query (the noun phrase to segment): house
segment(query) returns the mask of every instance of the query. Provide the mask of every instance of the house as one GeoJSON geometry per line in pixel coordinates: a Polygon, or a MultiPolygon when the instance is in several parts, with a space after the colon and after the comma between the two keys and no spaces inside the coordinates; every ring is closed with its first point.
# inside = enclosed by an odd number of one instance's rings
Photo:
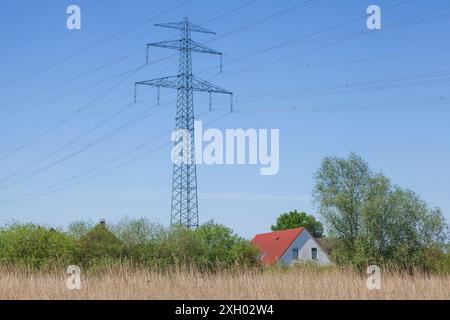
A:
{"type": "Polygon", "coordinates": [[[329,265],[331,262],[327,254],[320,246],[317,240],[304,228],[295,228],[297,229],[292,229],[256,235],[251,243],[260,249],[260,258],[264,265],[280,265],[289,266],[297,262],[315,262],[321,265],[329,265]]]}
{"type": "Polygon", "coordinates": [[[101,220],[100,223],[91,229],[79,239],[80,253],[82,254],[83,258],[89,261],[97,259],[101,259],[122,258],[126,253],[126,245],[114,235],[108,228],[105,220],[101,220]]]}

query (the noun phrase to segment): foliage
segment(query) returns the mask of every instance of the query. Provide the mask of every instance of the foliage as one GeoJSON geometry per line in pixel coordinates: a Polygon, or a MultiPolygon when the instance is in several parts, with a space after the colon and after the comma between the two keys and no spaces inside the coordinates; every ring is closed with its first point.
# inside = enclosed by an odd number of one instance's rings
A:
{"type": "Polygon", "coordinates": [[[250,242],[239,237],[226,227],[210,222],[195,230],[190,230],[180,227],[164,228],[145,219],[134,220],[126,218],[115,225],[107,226],[104,222],[94,226],[91,222],[80,221],[70,224],[67,232],[56,230],[33,224],[16,224],[8,225],[0,229],[0,265],[19,266],[36,269],[61,268],[74,264],[86,269],[95,270],[122,264],[160,268],[164,269],[176,267],[193,267],[203,270],[213,270],[217,268],[231,268],[235,266],[256,266],[258,250],[252,246],[250,242]]]}
{"type": "Polygon", "coordinates": [[[235,265],[246,266],[252,266],[257,264],[256,259],[258,252],[249,242],[233,234],[231,230],[221,225],[216,224],[211,221],[199,227],[197,230],[189,230],[183,227],[176,226],[161,233],[157,240],[155,256],[157,261],[161,262],[164,266],[173,265],[193,266],[200,269],[209,269],[230,267],[235,265]]]}
{"type": "Polygon", "coordinates": [[[137,247],[145,244],[151,241],[155,240],[158,234],[162,230],[162,226],[152,222],[145,218],[135,219],[131,219],[127,217],[122,219],[119,223],[111,227],[112,233],[124,244],[129,247],[137,247]]]}
{"type": "Polygon", "coordinates": [[[127,257],[126,246],[108,229],[105,223],[100,223],[88,231],[88,233],[81,237],[78,242],[79,249],[78,254],[78,260],[80,264],[87,266],[94,264],[101,263],[105,264],[112,263],[116,261],[120,261],[127,257]]]}
{"type": "Polygon", "coordinates": [[[276,224],[271,227],[272,231],[278,231],[303,227],[309,231],[314,237],[319,238],[323,237],[323,224],[316,220],[314,216],[306,214],[305,212],[299,212],[296,210],[284,213],[277,218],[276,224]]]}
{"type": "Polygon", "coordinates": [[[67,233],[72,237],[77,240],[79,240],[83,237],[87,235],[91,229],[95,226],[93,222],[89,221],[76,221],[69,224],[67,233]]]}
{"type": "MultiPolygon", "coordinates": [[[[445,268],[446,254],[445,247],[448,242],[448,229],[440,209],[431,208],[412,191],[406,190],[392,184],[388,178],[381,174],[373,174],[366,162],[355,154],[351,154],[347,160],[335,157],[325,158],[316,176],[314,195],[315,200],[319,205],[321,214],[332,237],[340,238],[339,245],[333,252],[333,256],[336,262],[342,264],[351,264],[361,268],[370,264],[395,265],[403,269],[422,268],[429,270],[445,268]],[[433,260],[441,266],[433,266],[430,257],[430,252],[434,252],[434,256],[439,256],[439,260],[433,260]]],[[[450,272],[450,265],[446,265],[450,272]]]]}
{"type": "Polygon", "coordinates": [[[4,227],[0,229],[0,264],[5,265],[21,266],[33,269],[48,268],[59,265],[69,265],[75,261],[74,256],[77,250],[75,240],[61,231],[31,224],[15,224],[4,227]]]}
{"type": "Polygon", "coordinates": [[[156,240],[164,230],[163,227],[144,218],[137,219],[123,218],[119,223],[111,227],[111,232],[122,242],[126,249],[128,259],[137,264],[149,264],[153,265],[156,264],[154,254],[155,250],[156,240]]]}
{"type": "Polygon", "coordinates": [[[213,261],[222,266],[237,265],[244,266],[255,265],[255,261],[259,251],[255,248],[247,241],[234,234],[232,230],[222,225],[218,225],[211,221],[201,226],[196,232],[201,240],[206,261],[213,261]]]}

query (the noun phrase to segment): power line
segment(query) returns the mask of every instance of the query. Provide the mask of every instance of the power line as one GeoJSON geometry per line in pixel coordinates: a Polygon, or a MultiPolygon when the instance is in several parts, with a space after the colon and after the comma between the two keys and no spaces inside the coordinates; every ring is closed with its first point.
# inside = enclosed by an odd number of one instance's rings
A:
{"type": "MultiPolygon", "coordinates": [[[[4,133],[8,133],[13,131],[15,135],[21,132],[21,129],[25,131],[32,131],[39,128],[44,127],[48,127],[53,125],[60,121],[68,112],[63,112],[65,113],[60,113],[48,115],[31,121],[26,121],[16,124],[12,127],[5,127],[0,129],[0,134],[4,133]]],[[[88,112],[79,116],[81,120],[82,119],[94,118],[101,115],[111,113],[123,107],[123,104],[117,105],[106,108],[101,108],[96,111],[88,112]]],[[[119,100],[125,97],[118,97],[115,99],[111,99],[111,101],[119,100]]],[[[103,103],[94,104],[96,107],[105,104],[103,103]]],[[[125,96],[129,101],[129,93],[125,96]]]]}
{"type": "MultiPolygon", "coordinates": [[[[122,61],[145,50],[141,49],[102,65],[84,73],[78,75],[70,79],[44,89],[40,91],[2,105],[0,107],[5,107],[49,91],[56,88],[76,80],[120,61],[122,61]]],[[[314,0],[310,0],[297,4],[281,11],[270,15],[254,22],[238,28],[206,42],[213,41],[235,33],[246,29],[252,26],[260,24],[269,21],[274,18],[276,18],[311,4],[314,0]]],[[[340,24],[293,40],[262,50],[244,57],[239,58],[225,64],[231,64],[253,56],[259,54],[285,46],[302,39],[328,31],[361,19],[363,17],[359,17],[340,24]]],[[[214,18],[210,19],[202,24],[205,24],[220,18],[252,4],[259,0],[254,0],[235,8],[214,18]]],[[[414,0],[409,0],[402,3],[386,8],[386,11],[403,4],[413,1],[414,0]]],[[[165,60],[175,55],[170,55],[151,63],[152,64],[165,60]]],[[[200,72],[208,71],[210,68],[209,68],[200,72]]],[[[79,91],[75,91],[74,93],[79,91]]],[[[15,113],[17,113],[17,109],[15,113]]]]}
{"type": "MultiPolygon", "coordinates": [[[[243,31],[251,27],[262,24],[269,21],[287,14],[289,14],[297,10],[302,9],[312,4],[319,0],[307,0],[295,5],[289,7],[277,12],[270,15],[262,18],[256,21],[235,29],[231,31],[225,33],[208,41],[208,42],[217,40],[233,34],[239,32],[243,31]]],[[[414,0],[409,0],[412,1],[414,0]]]]}
{"type": "MultiPolygon", "coordinates": [[[[110,66],[134,56],[145,51],[145,49],[139,49],[119,58],[113,60],[109,62],[94,68],[89,71],[79,74],[67,80],[58,83],[34,93],[28,95],[24,97],[11,101],[0,106],[0,108],[3,108],[39,95],[65,85],[69,83],[91,74],[110,66]]],[[[225,16],[233,13],[250,5],[255,3],[260,0],[252,0],[244,4],[234,8],[226,12],[208,20],[201,25],[203,25],[208,23],[219,19],[225,16]]],[[[157,63],[166,60],[175,55],[170,55],[147,64],[149,65],[157,63]]],[[[173,38],[174,37],[170,37],[166,40],[173,38]]]]}
{"type": "MultiPolygon", "coordinates": [[[[64,120],[59,122],[49,130],[48,130],[34,138],[25,144],[22,145],[11,152],[2,157],[0,157],[0,160],[9,157],[19,151],[23,149],[31,144],[35,142],[64,123],[67,122],[65,118],[64,120]]],[[[233,9],[226,12],[214,18],[208,20],[208,22],[218,19],[225,16],[226,15],[234,12],[238,10],[256,2],[256,0],[254,0],[245,4],[233,9]]],[[[44,160],[48,159],[49,155],[40,160],[39,161],[32,164],[31,167],[43,161],[44,160]]],[[[70,143],[66,146],[70,146],[73,142],[70,143]]],[[[56,154],[53,151],[50,155],[56,154]]],[[[26,169],[30,168],[30,166],[28,166],[24,169],[26,169]]],[[[91,85],[90,86],[86,86],[90,88],[93,86],[91,85]]],[[[76,113],[79,113],[79,110],[77,110],[76,113]]],[[[155,61],[151,63],[155,63],[158,61],[155,61]]],[[[84,137],[86,134],[81,135],[84,137]]],[[[68,81],[72,81],[74,79],[72,79],[68,81]]],[[[96,130],[99,127],[95,127],[96,130]]],[[[20,170],[21,173],[24,170],[20,170]]],[[[89,133],[92,131],[90,129],[89,133]]]]}
{"type": "Polygon", "coordinates": [[[419,98],[400,101],[388,101],[367,103],[366,101],[361,103],[319,106],[312,104],[312,105],[281,107],[253,107],[237,108],[234,112],[244,114],[251,114],[258,113],[262,114],[267,113],[285,113],[308,112],[321,112],[328,111],[335,112],[348,111],[367,110],[396,109],[415,108],[434,107],[450,105],[450,96],[438,96],[440,97],[419,98]],[[387,102],[391,105],[386,105],[387,102]]]}
{"type": "MultiPolygon", "coordinates": [[[[95,0],[97,1],[93,1],[88,4],[83,4],[83,8],[87,7],[88,8],[94,8],[100,3],[106,1],[104,0],[95,0]]],[[[33,38],[29,38],[26,40],[21,39],[20,43],[22,45],[36,39],[35,38],[34,35],[37,29],[34,25],[33,27],[33,38]]],[[[52,28],[51,29],[53,30],[61,26],[61,22],[58,18],[58,22],[52,24],[52,28]]],[[[48,35],[48,31],[50,30],[43,30],[45,31],[38,36],[39,37],[43,35],[49,36],[48,35]]],[[[42,26],[39,26],[39,29],[42,30],[42,26]]]]}
{"type": "MultiPolygon", "coordinates": [[[[126,160],[111,168],[106,169],[98,173],[94,173],[99,169],[101,169],[127,157],[131,154],[138,152],[155,142],[173,131],[169,130],[133,148],[126,152],[121,154],[116,157],[101,164],[84,171],[76,175],[32,192],[27,193],[12,199],[1,202],[0,207],[45,196],[68,189],[85,182],[127,166],[156,152],[163,148],[171,145],[171,142],[164,143],[153,149],[131,159],[126,160]],[[70,182],[86,175],[90,175],[88,177],[72,183],[70,182]],[[65,186],[64,185],[69,182],[69,185],[65,186]]],[[[207,126],[231,114],[228,112],[206,123],[207,126]]]]}
{"type": "Polygon", "coordinates": [[[106,95],[117,88],[120,85],[127,80],[137,72],[145,66],[143,66],[136,68],[125,77],[116,83],[94,99],[65,118],[53,126],[36,136],[31,139],[27,142],[23,144],[9,152],[5,154],[0,156],[0,161],[8,158],[44,137],[46,136],[60,127],[74,118],[79,114],[90,107],[106,95]]]}
{"type": "MultiPolygon", "coordinates": [[[[127,70],[125,73],[121,73],[97,82],[74,90],[67,93],[44,101],[37,104],[33,104],[23,108],[19,109],[0,115],[0,119],[6,117],[16,114],[20,112],[29,110],[36,107],[64,98],[81,91],[87,89],[100,85],[105,82],[128,72],[127,70]]],[[[315,0],[308,0],[310,1],[303,2],[287,8],[244,26],[233,30],[221,36],[220,38],[227,36],[271,20],[281,16],[294,10],[299,9],[306,4],[308,4],[315,0]]],[[[75,77],[57,84],[33,94],[30,96],[35,96],[42,93],[63,85],[111,65],[116,62],[121,61],[140,52],[142,52],[146,49],[142,49],[98,67],[97,68],[79,75],[75,77]]],[[[230,10],[220,15],[210,19],[199,25],[203,25],[219,19],[227,15],[231,14],[260,0],[253,0],[230,10]]],[[[177,54],[172,54],[148,63],[146,65],[151,65],[168,59],[175,56],[177,54]]],[[[204,43],[207,43],[216,39],[214,38],[204,43]]],[[[9,105],[18,101],[18,100],[8,103],[9,105]]],[[[23,98],[20,101],[27,99],[23,98]]],[[[171,37],[167,39],[173,38],[171,37]]],[[[133,69],[129,71],[135,70],[133,69]]]]}
{"type": "MultiPolygon", "coordinates": [[[[346,94],[351,94],[367,92],[371,91],[376,92],[385,90],[389,90],[402,88],[406,88],[418,86],[432,85],[448,83],[450,82],[450,78],[446,78],[444,79],[439,79],[422,81],[418,82],[408,83],[403,83],[391,85],[382,85],[372,86],[357,88],[343,88],[339,90],[319,92],[314,93],[298,94],[290,94],[286,96],[283,96],[276,98],[278,101],[282,100],[295,99],[293,98],[321,97],[346,94]]],[[[267,96],[264,100],[268,100],[267,96]]],[[[275,98],[275,96],[272,97],[275,98]]]]}
{"type": "Polygon", "coordinates": [[[301,97],[320,96],[330,94],[343,92],[342,90],[348,91],[353,89],[353,93],[356,90],[379,90],[391,88],[405,87],[409,86],[430,84],[446,82],[450,80],[449,78],[441,78],[450,75],[450,69],[444,70],[401,76],[360,81],[356,82],[344,82],[339,84],[329,85],[300,90],[271,91],[259,94],[251,94],[246,96],[253,98],[268,98],[273,97],[278,99],[285,96],[301,97]]]}
{"type": "MultiPolygon", "coordinates": [[[[241,70],[229,75],[219,76],[219,78],[223,79],[231,76],[235,76],[239,74],[245,73],[256,70],[256,69],[263,68],[276,63],[294,58],[309,53],[336,45],[356,38],[370,34],[376,34],[377,32],[371,31],[361,31],[360,33],[344,38],[334,41],[330,43],[313,48],[291,55],[273,60],[260,65],[241,70]]],[[[430,14],[431,13],[449,8],[450,6],[445,6],[443,7],[426,12],[413,17],[408,18],[395,23],[384,26],[383,29],[378,31],[378,32],[395,27],[404,24],[408,23],[416,19],[430,14]]],[[[385,9],[384,11],[406,4],[415,0],[408,0],[385,9]]],[[[255,56],[257,54],[265,52],[266,49],[253,53],[244,57],[246,58],[255,56]]],[[[200,71],[201,72],[207,71],[207,69],[200,71]]],[[[228,62],[223,65],[229,64],[228,62]]],[[[273,50],[272,46],[270,50],[273,50]]]]}
{"type": "MultiPolygon", "coordinates": [[[[153,115],[162,109],[162,106],[158,106],[156,110],[151,110],[155,107],[152,107],[135,117],[118,128],[116,128],[84,146],[74,151],[69,154],[58,159],[19,178],[19,179],[8,182],[0,187],[0,190],[16,185],[52,168],[57,165],[70,159],[84,152],[113,137],[130,128],[140,122],[149,118],[149,116],[153,115]]],[[[19,174],[33,167],[72,145],[74,142],[71,141],[63,146],[48,154],[39,160],[18,171],[15,175],[9,176],[15,178],[19,174]]],[[[78,141],[79,137],[73,141],[78,141]]]]}
{"type": "MultiPolygon", "coordinates": [[[[416,74],[411,76],[391,78],[379,80],[373,80],[361,82],[364,84],[371,84],[369,85],[377,84],[381,81],[391,82],[394,81],[408,79],[418,79],[438,74],[435,72],[430,73],[416,74]]],[[[16,178],[18,174],[31,167],[41,162],[46,159],[51,155],[54,155],[57,151],[58,153],[65,148],[62,148],[50,154],[39,161],[5,178],[0,179],[0,183],[2,181],[8,180],[8,177],[16,178]]],[[[81,136],[77,140],[73,140],[65,145],[67,147],[71,145],[76,141],[85,136],[89,133],[93,133],[91,129],[81,136]]],[[[319,96],[325,95],[319,91],[323,89],[319,89],[315,89],[305,90],[307,92],[312,92],[319,96]]],[[[346,83],[348,84],[342,85],[342,88],[349,88],[356,87],[360,85],[360,83],[356,84],[350,84],[346,83]]],[[[325,86],[324,89],[327,90],[336,88],[341,89],[341,86],[325,86]]],[[[278,96],[279,94],[271,92],[270,92],[262,97],[273,96],[278,96]]],[[[288,108],[288,110],[293,111],[297,110],[297,106],[292,108],[288,108]]],[[[256,110],[265,111],[269,111],[265,108],[259,108],[256,110]]],[[[114,118],[124,110],[119,110],[119,113],[113,115],[112,118],[114,118]]],[[[248,109],[240,109],[239,112],[247,112],[248,109]]],[[[376,88],[383,89],[382,85],[377,85],[376,88]]],[[[98,129],[101,126],[97,126],[92,129],[98,129]]],[[[450,70],[448,70],[444,73],[450,73],[450,70]]],[[[441,100],[443,99],[441,96],[441,100]]]]}
{"type": "MultiPolygon", "coordinates": [[[[105,119],[101,122],[95,125],[73,139],[61,146],[57,148],[38,160],[34,161],[30,164],[21,169],[18,170],[7,176],[0,179],[0,183],[16,178],[22,173],[32,168],[73,145],[77,142],[81,140],[85,137],[101,128],[135,105],[134,103],[130,103],[124,106],[123,106],[116,112],[112,115],[105,119]]],[[[144,117],[144,120],[147,115],[153,108],[152,107],[139,114],[127,123],[132,122],[134,123],[138,118],[144,117]]],[[[97,143],[89,143],[86,147],[80,148],[84,151],[94,146],[97,143]]],[[[75,155],[79,153],[77,152],[75,155]]]]}
{"type": "Polygon", "coordinates": [[[106,82],[122,77],[122,76],[132,74],[136,72],[145,67],[145,65],[141,65],[141,66],[130,69],[124,72],[119,73],[96,82],[85,85],[69,92],[43,101],[35,104],[31,104],[22,108],[11,111],[0,115],[0,119],[12,116],[23,111],[29,110],[64,98],[84,90],[90,89],[103,84],[106,82]]]}
{"type": "MultiPolygon", "coordinates": [[[[222,34],[202,43],[203,45],[234,34],[243,31],[252,27],[257,26],[270,21],[277,18],[308,6],[309,5],[318,0],[308,0],[298,4],[288,7],[282,10],[269,15],[269,16],[264,17],[253,22],[237,28],[223,34],[222,34]]],[[[173,57],[177,54],[171,54],[159,60],[159,61],[173,57]]],[[[211,19],[198,25],[202,26],[211,21],[211,19]]],[[[237,11],[233,9],[229,12],[237,11]]],[[[255,3],[252,0],[251,3],[255,3]]],[[[222,17],[222,15],[218,17],[222,17]]],[[[408,0],[413,1],[415,0],[408,0]]]]}
{"type": "MultiPolygon", "coordinates": [[[[0,130],[0,132],[14,130],[18,127],[31,127],[34,125],[65,116],[68,112],[60,112],[55,114],[55,113],[41,117],[32,121],[26,121],[19,123],[15,123],[13,127],[5,127],[0,130]]],[[[84,115],[86,117],[93,116],[113,111],[122,106],[109,107],[107,108],[103,108],[99,110],[88,113],[84,115]]],[[[129,99],[130,96],[129,93],[122,95],[94,104],[93,106],[99,106],[126,98],[129,99]]]]}
{"type": "MultiPolygon", "coordinates": [[[[77,175],[33,192],[28,193],[0,204],[0,206],[6,206],[15,203],[29,200],[46,196],[50,194],[62,191],[110,172],[131,164],[158,151],[162,148],[171,145],[170,142],[161,145],[149,151],[130,160],[127,160],[115,167],[101,172],[62,188],[53,189],[79,178],[85,175],[107,166],[112,163],[125,158],[132,153],[140,151],[152,143],[168,134],[172,131],[170,130],[162,134],[155,137],[132,149],[104,163],[82,172],[77,175]],[[30,198],[25,198],[29,196],[34,196],[30,198]],[[46,190],[53,190],[49,192],[46,190]]],[[[415,102],[419,101],[421,103],[414,105],[407,101],[399,101],[404,105],[394,102],[392,107],[382,106],[366,106],[362,107],[357,104],[353,105],[318,107],[313,107],[308,110],[302,107],[276,108],[253,108],[256,110],[250,110],[246,108],[246,110],[236,109],[234,112],[238,114],[253,113],[263,114],[265,112],[272,112],[276,113],[283,112],[323,112],[325,108],[332,109],[331,111],[372,110],[388,109],[411,108],[431,107],[436,106],[450,105],[450,96],[444,97],[415,99],[410,102],[415,102]],[[427,100],[430,103],[426,104],[427,100]]],[[[208,123],[209,124],[213,123],[231,114],[227,113],[208,123]]]]}
{"type": "Polygon", "coordinates": [[[144,20],[139,23],[134,25],[107,38],[95,43],[92,45],[76,52],[55,62],[45,66],[35,71],[21,77],[15,80],[0,86],[0,89],[3,89],[21,81],[47,70],[55,66],[63,63],[77,56],[89,51],[102,45],[123,35],[148,23],[162,16],[183,6],[193,0],[185,0],[180,3],[149,18],[144,20]]]}
{"type": "Polygon", "coordinates": [[[78,75],[69,79],[51,86],[34,93],[30,94],[26,96],[9,102],[4,104],[0,105],[0,108],[4,108],[17,103],[37,96],[47,92],[65,85],[81,78],[98,71],[103,69],[116,63],[122,61],[143,51],[142,49],[132,53],[114,60],[108,63],[102,65],[84,73],[78,75]]]}
{"type": "MultiPolygon", "coordinates": [[[[243,27],[247,28],[251,26],[257,25],[263,22],[266,22],[274,18],[300,8],[307,4],[311,3],[314,0],[311,0],[297,4],[281,11],[264,18],[243,27]]],[[[64,120],[61,122],[56,124],[55,126],[34,138],[28,142],[22,145],[10,152],[5,155],[0,156],[0,160],[7,158],[28,146],[37,141],[41,138],[68,121],[64,120]]],[[[92,88],[93,86],[92,84],[75,90],[68,94],[63,95],[43,102],[36,105],[28,106],[26,109],[29,109],[43,104],[49,102],[51,102],[79,91],[88,88],[92,88]]],[[[203,24],[207,23],[220,18],[226,15],[234,12],[256,2],[257,1],[251,1],[247,3],[209,20],[203,24]]],[[[241,27],[230,32],[225,35],[229,35],[238,32],[244,29],[241,27]]],[[[154,64],[174,55],[171,55],[150,63],[154,64]]],[[[104,82],[105,80],[97,82],[95,85],[98,85],[104,82]]],[[[21,110],[16,110],[12,113],[14,114],[25,109],[21,110]]],[[[78,78],[83,75],[80,75],[75,78],[78,78]]],[[[130,71],[134,72],[135,68],[130,71]]],[[[9,112],[6,116],[11,115],[9,112]]],[[[76,113],[80,112],[77,109],[76,113]]],[[[140,70],[143,67],[139,67],[140,70]]],[[[6,115],[4,113],[3,117],[6,115]]],[[[67,82],[73,79],[66,81],[67,82]]],[[[102,66],[98,68],[102,68],[102,66]]],[[[119,74],[119,76],[123,74],[119,74]]]]}
{"type": "MultiPolygon", "coordinates": [[[[256,24],[261,22],[262,21],[267,21],[269,17],[270,18],[271,18],[275,17],[290,11],[286,9],[282,11],[265,18],[257,21],[256,24]]],[[[413,0],[408,0],[410,1],[405,1],[399,4],[393,5],[385,10],[389,10],[400,5],[402,5],[410,2],[413,0]]],[[[298,5],[290,8],[290,9],[299,7],[306,4],[308,4],[312,1],[308,1],[298,5]]],[[[271,47],[262,51],[263,52],[273,49],[275,47],[271,47]]],[[[344,24],[349,23],[355,21],[355,19],[350,20],[352,21],[348,21],[344,23],[344,24]]],[[[242,30],[242,28],[239,28],[228,34],[230,34],[237,30],[242,30]]],[[[343,24],[340,24],[337,26],[331,27],[333,28],[341,26],[343,24]]],[[[325,30],[330,30],[330,28],[326,28],[325,30]]],[[[237,8],[233,10],[230,11],[235,11],[237,8]]],[[[287,43],[285,43],[281,45],[285,45],[287,43]]],[[[255,54],[253,54],[249,56],[253,56],[255,54]]],[[[323,30],[319,32],[323,32],[324,30],[323,30]]],[[[406,20],[410,20],[412,19],[408,19],[406,20]]],[[[250,2],[253,3],[254,1],[250,2]]],[[[238,59],[241,60],[242,58],[238,59]]],[[[435,11],[437,10],[432,10],[435,11]]],[[[430,13],[425,13],[428,14],[430,13]]],[[[250,25],[245,25],[248,26],[250,25]]]]}
{"type": "MultiPolygon", "coordinates": [[[[269,47],[241,57],[229,61],[224,65],[227,65],[235,63],[267,52],[288,46],[301,40],[318,35],[322,33],[327,32],[358,21],[362,19],[366,19],[368,15],[363,15],[365,16],[360,16],[338,24],[330,27],[325,28],[321,30],[289,40],[269,47]]],[[[201,72],[205,72],[210,70],[213,68],[208,68],[201,71],[201,72]]],[[[409,2],[414,0],[409,0],[409,2]]],[[[390,9],[385,9],[388,10],[390,9]]]]}
{"type": "Polygon", "coordinates": [[[447,53],[450,51],[450,48],[440,48],[442,49],[425,50],[417,51],[415,52],[411,51],[392,54],[367,58],[346,59],[331,61],[323,63],[305,63],[301,65],[293,66],[289,66],[290,69],[295,68],[299,68],[306,69],[315,68],[330,67],[334,66],[354,64],[372,62],[392,60],[399,59],[403,59],[407,57],[411,57],[429,55],[437,55],[447,53]]]}
{"type": "MultiPolygon", "coordinates": [[[[272,18],[277,17],[288,12],[292,11],[293,9],[302,7],[311,3],[313,1],[306,1],[291,7],[287,9],[285,9],[281,11],[259,20],[251,24],[244,26],[245,28],[251,25],[253,25],[258,24],[262,22],[267,21],[272,18]]],[[[413,0],[408,0],[410,1],[405,1],[399,4],[394,5],[386,9],[387,10],[391,9],[400,5],[408,3],[412,1],[413,0]]],[[[243,29],[243,27],[236,29],[229,33],[227,34],[231,34],[235,32],[243,29]]],[[[24,145],[23,145],[17,149],[16,150],[24,149],[24,145]]],[[[350,20],[354,22],[355,19],[350,20]]],[[[270,49],[274,48],[275,47],[271,47],[270,49]]],[[[1,160],[3,158],[1,157],[0,157],[1,160]]],[[[35,141],[34,139],[31,141],[35,141]]],[[[25,145],[25,146],[29,144],[29,143],[25,145]]]]}
{"type": "Polygon", "coordinates": [[[251,0],[239,6],[229,10],[224,13],[220,15],[205,21],[200,24],[203,25],[204,25],[222,18],[228,15],[238,11],[255,3],[261,0],[251,0]]]}

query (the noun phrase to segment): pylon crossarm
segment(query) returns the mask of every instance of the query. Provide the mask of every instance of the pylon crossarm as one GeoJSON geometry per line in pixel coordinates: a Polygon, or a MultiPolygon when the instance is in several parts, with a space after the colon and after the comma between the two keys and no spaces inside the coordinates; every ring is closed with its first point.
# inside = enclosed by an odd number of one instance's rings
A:
{"type": "Polygon", "coordinates": [[[181,47],[181,40],[175,40],[171,41],[166,41],[154,43],[151,43],[147,44],[147,50],[149,46],[158,47],[170,49],[174,49],[179,50],[181,47]]]}
{"type": "MultiPolygon", "coordinates": [[[[186,45],[184,41],[180,40],[174,40],[172,41],[166,41],[154,43],[147,44],[147,51],[150,46],[170,49],[181,50],[186,50],[185,47],[186,45]]],[[[187,40],[189,45],[188,47],[191,51],[199,53],[205,53],[209,54],[222,55],[222,53],[215,50],[206,46],[191,40],[187,40]]]]}
{"type": "MultiPolygon", "coordinates": [[[[185,87],[179,84],[179,76],[170,76],[172,77],[167,77],[150,80],[138,82],[134,85],[143,85],[157,87],[161,88],[162,87],[164,88],[181,89],[185,87]]],[[[192,87],[188,89],[201,92],[218,93],[227,94],[231,95],[233,93],[220,87],[199,78],[192,76],[192,87]]]]}
{"type": "MultiPolygon", "coordinates": [[[[194,32],[206,33],[211,34],[217,34],[205,28],[188,21],[188,25],[189,31],[194,32]]],[[[167,23],[155,24],[155,26],[169,28],[174,29],[178,29],[180,30],[184,28],[185,24],[185,22],[180,22],[178,23],[167,23]]]]}
{"type": "Polygon", "coordinates": [[[189,30],[192,32],[197,32],[204,33],[213,34],[215,35],[216,33],[198,25],[189,21],[188,23],[189,25],[189,30]]]}
{"type": "Polygon", "coordinates": [[[155,24],[154,26],[162,27],[166,28],[177,29],[181,29],[183,25],[183,22],[180,22],[176,23],[163,23],[155,24]]]}
{"type": "Polygon", "coordinates": [[[213,84],[201,79],[194,76],[193,77],[193,90],[202,92],[219,93],[232,95],[232,92],[231,92],[213,84]]]}
{"type": "Polygon", "coordinates": [[[218,55],[222,55],[222,53],[215,50],[206,46],[191,40],[190,41],[191,50],[195,52],[201,53],[205,53],[218,55]]]}
{"type": "Polygon", "coordinates": [[[141,85],[169,88],[177,89],[179,88],[178,81],[178,76],[170,76],[172,77],[167,77],[156,79],[138,82],[137,81],[136,86],[141,85]]]}

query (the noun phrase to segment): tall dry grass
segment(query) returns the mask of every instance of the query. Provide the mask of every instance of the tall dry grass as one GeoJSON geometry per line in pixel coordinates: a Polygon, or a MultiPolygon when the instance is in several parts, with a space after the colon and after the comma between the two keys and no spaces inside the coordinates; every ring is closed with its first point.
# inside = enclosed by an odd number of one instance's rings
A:
{"type": "Polygon", "coordinates": [[[305,268],[299,268],[288,270],[267,270],[262,272],[258,270],[231,272],[221,272],[208,274],[192,271],[158,272],[144,269],[120,268],[100,273],[82,276],[82,289],[73,291],[66,289],[67,275],[63,272],[28,272],[11,269],[0,269],[0,299],[24,299],[28,300],[41,299],[105,299],[109,300],[124,299],[226,299],[377,299],[450,299],[450,277],[421,274],[411,275],[396,273],[387,273],[382,275],[382,290],[367,290],[366,277],[353,271],[344,271],[333,268],[324,270],[305,268]]]}

